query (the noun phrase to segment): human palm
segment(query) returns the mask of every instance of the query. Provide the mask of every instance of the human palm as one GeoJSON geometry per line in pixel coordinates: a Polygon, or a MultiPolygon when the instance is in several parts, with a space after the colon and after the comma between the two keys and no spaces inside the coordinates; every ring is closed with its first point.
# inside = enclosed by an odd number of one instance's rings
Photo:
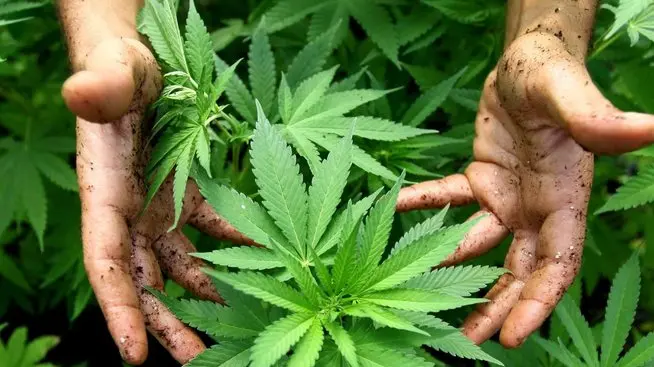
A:
{"type": "Polygon", "coordinates": [[[188,254],[196,249],[182,233],[181,228],[187,222],[215,237],[241,242],[250,242],[215,214],[201,196],[193,181],[189,183],[178,228],[168,233],[174,218],[171,179],[164,184],[145,212],[141,216],[146,190],[144,172],[149,154],[146,108],[157,96],[161,87],[161,77],[156,61],[147,47],[135,40],[114,38],[101,43],[89,54],[82,69],[70,78],[63,87],[63,95],[69,107],[77,116],[77,170],[82,206],[82,235],[84,247],[84,260],[89,279],[107,321],[109,329],[125,360],[133,364],[141,364],[147,356],[146,327],[179,362],[185,363],[204,349],[202,341],[149,292],[146,287],[163,290],[162,270],[175,281],[202,298],[221,301],[210,279],[200,269],[204,263],[188,254]]]}
{"type": "Polygon", "coordinates": [[[583,63],[583,57],[575,56],[558,37],[544,33],[529,33],[514,40],[495,69],[486,80],[475,123],[474,160],[463,173],[440,180],[421,183],[401,190],[398,211],[441,207],[448,203],[462,205],[476,200],[482,209],[472,217],[487,214],[467,235],[455,253],[441,265],[454,264],[482,254],[497,245],[512,232],[513,239],[505,260],[505,267],[509,270],[487,294],[489,302],[479,306],[464,322],[463,333],[479,344],[501,329],[500,340],[505,347],[517,347],[548,317],[578,272],[584,244],[587,208],[593,176],[593,153],[619,153],[635,149],[654,141],[654,116],[622,112],[614,108],[593,85],[583,63]]]}

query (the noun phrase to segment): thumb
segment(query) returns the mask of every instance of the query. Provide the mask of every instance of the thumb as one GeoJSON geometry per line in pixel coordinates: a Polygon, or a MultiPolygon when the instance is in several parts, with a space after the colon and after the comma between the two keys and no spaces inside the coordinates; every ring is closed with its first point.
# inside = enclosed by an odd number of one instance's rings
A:
{"type": "Polygon", "coordinates": [[[92,50],[85,62],[84,69],[71,76],[64,84],[62,88],[62,96],[69,109],[77,116],[88,121],[102,123],[115,121],[134,108],[143,108],[155,99],[161,87],[160,75],[157,64],[147,47],[135,40],[116,38],[101,43],[92,50]]]}
{"type": "Polygon", "coordinates": [[[596,154],[619,154],[635,150],[654,142],[654,115],[631,112],[623,112],[613,106],[609,100],[605,98],[593,83],[584,64],[572,60],[563,60],[547,65],[543,70],[543,78],[539,92],[544,99],[547,108],[552,117],[560,123],[580,145],[596,154]]]}

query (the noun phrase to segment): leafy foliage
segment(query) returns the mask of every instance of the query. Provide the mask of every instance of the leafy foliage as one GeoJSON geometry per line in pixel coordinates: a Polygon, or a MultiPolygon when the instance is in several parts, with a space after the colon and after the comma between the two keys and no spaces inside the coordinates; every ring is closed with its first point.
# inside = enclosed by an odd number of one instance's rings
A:
{"type": "MultiPolygon", "coordinates": [[[[0,362],[4,366],[23,366],[27,367],[36,366],[45,366],[41,362],[50,349],[54,348],[59,342],[59,338],[55,336],[42,336],[28,341],[28,330],[24,327],[20,327],[15,329],[5,344],[0,339],[0,362]]],[[[6,324],[0,324],[0,332],[8,325],[6,324]]]]}
{"type": "MultiPolygon", "coordinates": [[[[435,323],[412,320],[430,318],[427,313],[456,308],[482,301],[449,294],[424,281],[419,284],[421,289],[399,288],[394,286],[416,277],[429,275],[430,266],[449,254],[474,222],[465,225],[441,228],[443,216],[438,214],[429,227],[422,223],[411,233],[426,232],[412,236],[403,247],[382,260],[391,226],[402,175],[390,191],[377,200],[365,219],[354,219],[352,204],[345,211],[349,223],[340,228],[345,242],[336,249],[336,259],[330,271],[326,255],[320,256],[316,248],[334,216],[320,214],[336,212],[352,159],[352,137],[355,127],[340,141],[325,160],[318,163],[320,170],[313,178],[308,194],[289,147],[267,119],[261,106],[257,104],[258,118],[250,153],[254,172],[268,217],[263,216],[251,217],[250,222],[274,220],[277,226],[285,235],[280,241],[270,238],[270,248],[243,252],[254,254],[252,262],[239,254],[242,249],[236,248],[197,256],[221,265],[239,268],[269,268],[259,264],[276,258],[291,275],[291,280],[284,282],[261,272],[235,272],[205,271],[220,282],[259,299],[290,311],[285,317],[267,324],[254,340],[251,348],[250,361],[252,366],[273,366],[297,344],[289,364],[313,366],[320,357],[326,331],[343,357],[352,366],[378,363],[380,355],[390,359],[384,363],[392,363],[404,360],[430,366],[422,357],[405,355],[405,351],[389,349],[379,355],[377,342],[360,346],[353,339],[351,333],[357,319],[370,319],[387,328],[407,331],[419,338],[414,347],[425,344],[458,356],[496,361],[472,344],[455,329],[442,322],[437,323],[439,329],[447,328],[447,337],[440,332],[428,331],[435,323]],[[395,310],[419,311],[409,319],[395,310]],[[345,263],[357,270],[347,272],[340,270],[345,263]],[[306,221],[307,213],[315,213],[315,219],[306,221]],[[358,232],[351,220],[362,223],[358,232]]],[[[174,301],[156,293],[182,321],[206,331],[208,326],[223,323],[225,308],[192,301],[174,301]]],[[[464,282],[464,293],[480,288],[502,273],[494,268],[460,268],[458,283],[464,282]]],[[[243,217],[234,210],[225,210],[225,206],[239,206],[238,202],[226,202],[216,208],[229,222],[241,223],[243,217]]],[[[199,182],[202,192],[225,192],[211,180],[201,178],[199,182]]],[[[432,283],[456,289],[456,277],[441,277],[432,283]]],[[[236,305],[232,305],[229,315],[236,315],[243,311],[236,305]]],[[[225,337],[241,339],[251,335],[224,335],[225,337]]],[[[225,354],[210,349],[206,358],[214,354],[225,354]]]]}

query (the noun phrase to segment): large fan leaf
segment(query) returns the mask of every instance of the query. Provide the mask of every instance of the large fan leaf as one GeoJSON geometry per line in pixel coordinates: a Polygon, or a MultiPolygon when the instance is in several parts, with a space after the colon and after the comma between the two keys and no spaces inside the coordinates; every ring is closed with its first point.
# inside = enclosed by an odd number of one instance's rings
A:
{"type": "Polygon", "coordinates": [[[373,303],[383,306],[399,309],[412,311],[431,312],[435,312],[452,309],[464,306],[488,301],[486,299],[466,298],[448,295],[436,292],[414,289],[391,289],[383,291],[371,293],[361,296],[361,299],[373,303]]]}
{"type": "Polygon", "coordinates": [[[643,205],[654,201],[654,163],[642,169],[636,176],[632,177],[612,195],[602,207],[594,213],[597,214],[613,211],[624,210],[643,205]]]}
{"type": "Polygon", "coordinates": [[[466,297],[476,292],[488,284],[507,271],[506,269],[486,266],[458,266],[454,267],[441,268],[414,278],[402,284],[402,288],[424,289],[438,292],[450,295],[466,297]]]}

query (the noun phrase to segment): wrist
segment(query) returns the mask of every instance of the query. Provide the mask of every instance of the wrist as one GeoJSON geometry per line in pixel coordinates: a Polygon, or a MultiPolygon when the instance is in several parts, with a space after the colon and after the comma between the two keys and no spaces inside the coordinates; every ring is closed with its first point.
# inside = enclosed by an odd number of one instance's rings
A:
{"type": "Polygon", "coordinates": [[[582,0],[572,1],[550,0],[510,0],[507,11],[505,48],[516,38],[528,33],[537,32],[554,35],[563,43],[568,52],[581,61],[585,58],[592,33],[597,5],[597,0],[582,0]]]}

